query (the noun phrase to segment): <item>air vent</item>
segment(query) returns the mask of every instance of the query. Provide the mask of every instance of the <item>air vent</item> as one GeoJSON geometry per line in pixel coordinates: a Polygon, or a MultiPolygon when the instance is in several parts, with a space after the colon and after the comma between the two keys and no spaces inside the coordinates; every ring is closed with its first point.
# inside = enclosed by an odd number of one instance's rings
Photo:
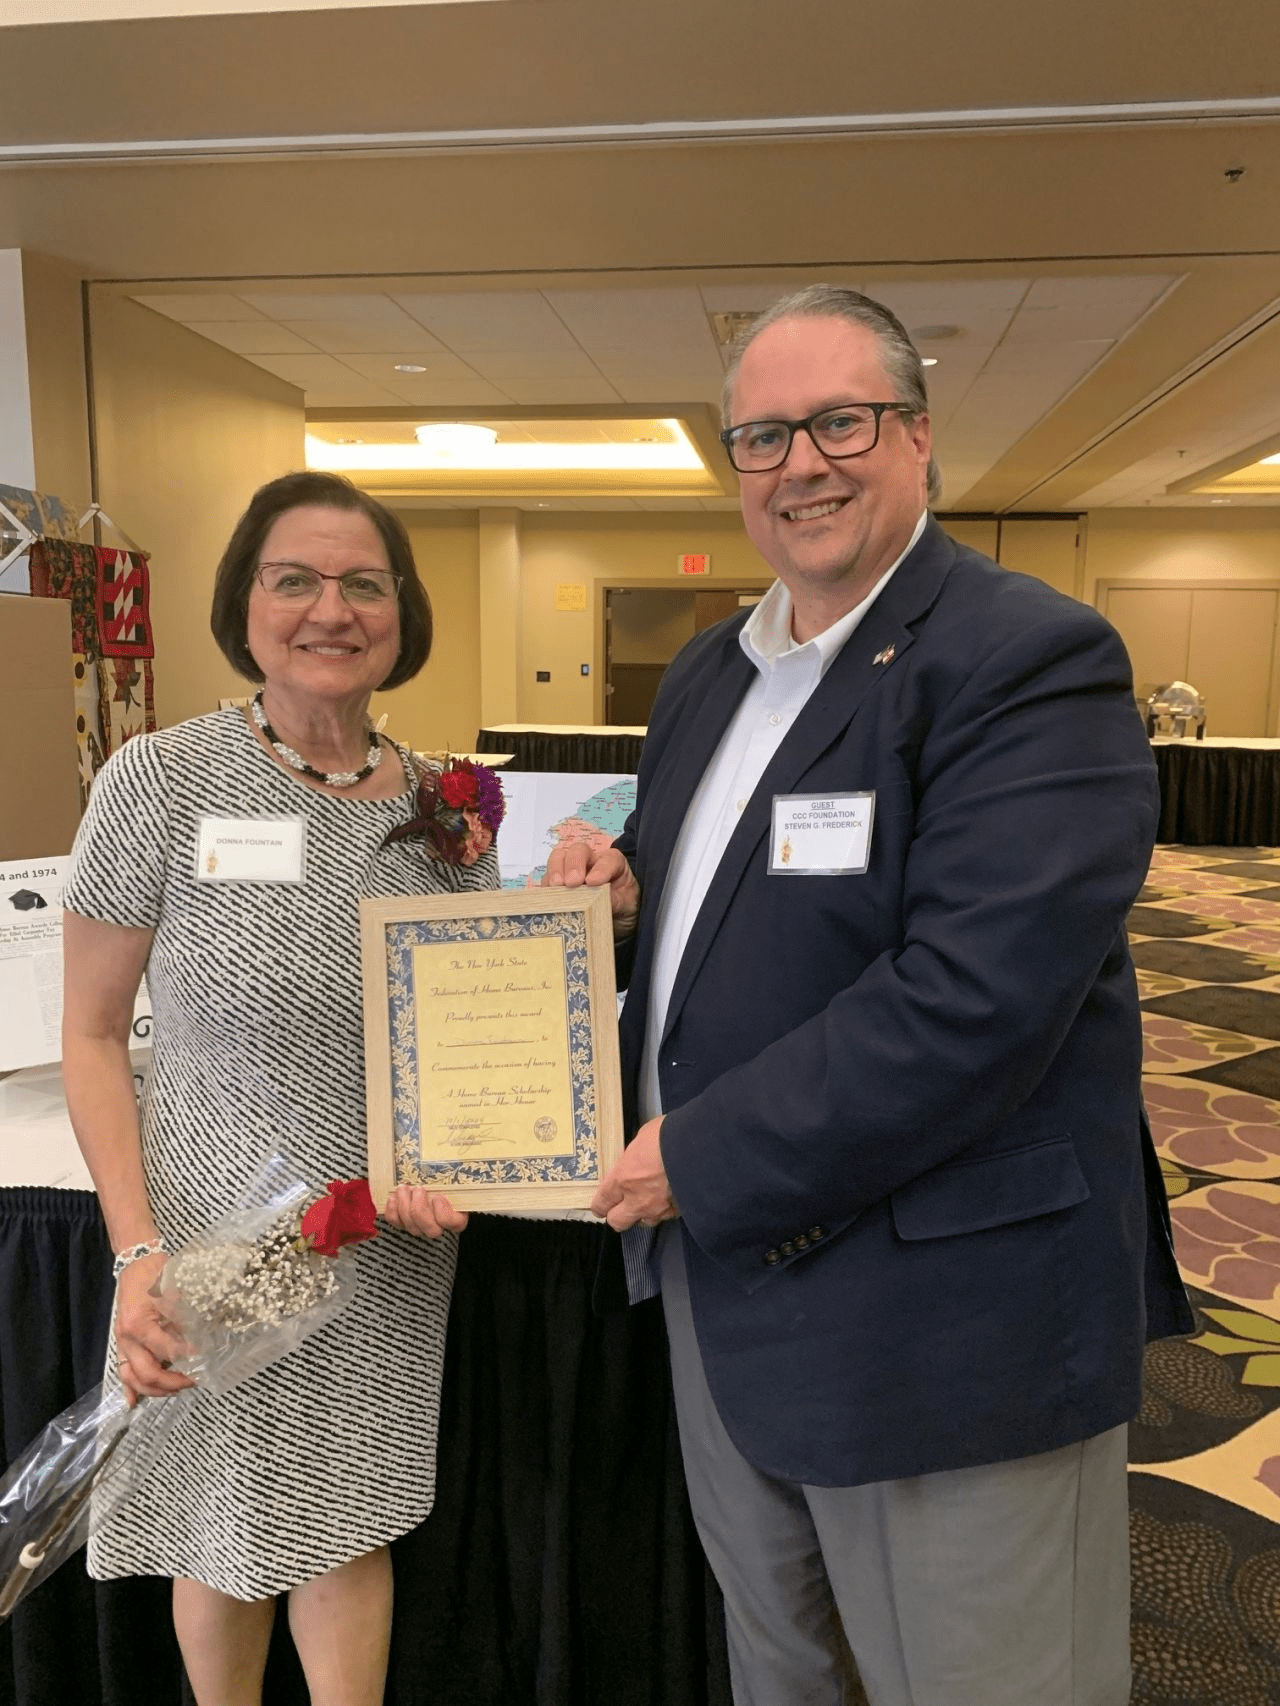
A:
{"type": "Polygon", "coordinates": [[[717,343],[723,348],[728,347],[750,327],[759,316],[758,311],[711,312],[708,317],[717,343]]]}

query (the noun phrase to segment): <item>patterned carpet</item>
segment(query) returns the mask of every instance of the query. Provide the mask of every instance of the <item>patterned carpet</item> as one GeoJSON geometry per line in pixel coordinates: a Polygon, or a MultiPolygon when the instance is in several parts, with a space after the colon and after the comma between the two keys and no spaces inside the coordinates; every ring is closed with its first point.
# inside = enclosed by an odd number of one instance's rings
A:
{"type": "Polygon", "coordinates": [[[1280,1706],[1280,849],[1159,848],[1129,923],[1146,1029],[1145,1094],[1171,1200],[1177,1251],[1198,1319],[1195,1336],[1156,1344],[1148,1352],[1143,1410],[1131,1431],[1134,1706],[1280,1706]]]}

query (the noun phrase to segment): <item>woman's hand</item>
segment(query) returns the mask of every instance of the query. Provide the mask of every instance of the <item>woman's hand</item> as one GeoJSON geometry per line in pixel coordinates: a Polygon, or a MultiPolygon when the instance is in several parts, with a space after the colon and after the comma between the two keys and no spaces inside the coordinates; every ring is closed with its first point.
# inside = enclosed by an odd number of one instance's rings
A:
{"type": "Polygon", "coordinates": [[[415,1235],[435,1239],[450,1231],[461,1232],[468,1224],[468,1214],[453,1208],[446,1197],[439,1193],[431,1193],[422,1187],[403,1185],[392,1190],[383,1211],[383,1216],[389,1223],[415,1235]]]}
{"type": "Polygon", "coordinates": [[[168,1258],[162,1252],[132,1261],[121,1274],[117,1292],[115,1330],[119,1375],[131,1408],[139,1396],[164,1397],[195,1384],[191,1377],[171,1368],[170,1363],[190,1349],[163,1313],[159,1301],[149,1294],[168,1258]]]}

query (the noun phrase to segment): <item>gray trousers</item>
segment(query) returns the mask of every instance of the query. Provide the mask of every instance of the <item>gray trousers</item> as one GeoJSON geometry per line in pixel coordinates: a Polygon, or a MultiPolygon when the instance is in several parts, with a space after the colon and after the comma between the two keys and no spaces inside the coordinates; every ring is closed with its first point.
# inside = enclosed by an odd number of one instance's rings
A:
{"type": "Polygon", "coordinates": [[[1124,1706],[1130,1697],[1126,1428],[1028,1459],[849,1488],[814,1487],[780,1480],[753,1469],[730,1441],[708,1391],[690,1312],[681,1240],[675,1223],[662,1229],[662,1280],[679,1428],[693,1514],[711,1565],[724,1593],[735,1706],[841,1706],[856,1699],[850,1651],[872,1706],[1124,1706]]]}

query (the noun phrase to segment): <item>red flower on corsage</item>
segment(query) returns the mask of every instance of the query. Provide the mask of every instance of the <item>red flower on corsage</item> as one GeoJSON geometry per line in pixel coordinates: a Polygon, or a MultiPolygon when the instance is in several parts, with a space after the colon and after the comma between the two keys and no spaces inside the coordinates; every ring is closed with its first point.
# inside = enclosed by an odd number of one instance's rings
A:
{"type": "Polygon", "coordinates": [[[327,1186],[328,1194],[310,1205],[301,1218],[300,1231],[318,1254],[333,1257],[346,1245],[372,1238],[377,1234],[376,1213],[367,1178],[333,1182],[327,1186]]]}
{"type": "Polygon", "coordinates": [[[428,768],[422,774],[416,794],[413,817],[387,834],[384,844],[421,833],[431,853],[448,864],[471,866],[491,847],[504,815],[505,805],[500,780],[490,768],[461,758],[450,758],[442,769],[428,768]]]}

